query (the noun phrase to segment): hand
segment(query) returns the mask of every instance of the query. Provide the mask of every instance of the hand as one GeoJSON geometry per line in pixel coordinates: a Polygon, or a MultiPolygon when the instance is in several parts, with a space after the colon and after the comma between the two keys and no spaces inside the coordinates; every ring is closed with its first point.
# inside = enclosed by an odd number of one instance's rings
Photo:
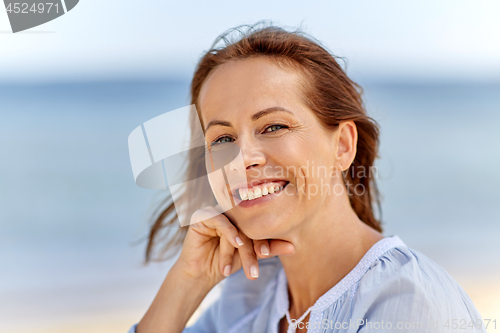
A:
{"type": "Polygon", "coordinates": [[[176,265],[181,265],[181,269],[185,274],[186,278],[200,281],[204,280],[212,287],[226,277],[237,271],[242,267],[248,279],[253,280],[257,279],[259,271],[258,259],[270,258],[279,255],[292,255],[295,251],[293,245],[287,241],[277,240],[252,240],[237,229],[225,215],[221,214],[218,206],[213,207],[209,206],[194,213],[190,221],[203,221],[190,224],[184,242],[180,257],[176,265]]]}

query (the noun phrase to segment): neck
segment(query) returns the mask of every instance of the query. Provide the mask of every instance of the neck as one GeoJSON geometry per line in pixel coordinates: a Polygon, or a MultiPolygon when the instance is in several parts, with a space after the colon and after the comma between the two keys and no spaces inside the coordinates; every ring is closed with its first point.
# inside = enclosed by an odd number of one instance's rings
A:
{"type": "Polygon", "coordinates": [[[281,256],[280,259],[288,280],[288,290],[290,302],[290,317],[297,319],[324,294],[346,276],[358,263],[367,251],[378,241],[384,237],[360,220],[352,209],[347,196],[333,202],[324,204],[323,208],[308,218],[307,223],[302,223],[303,228],[291,231],[287,240],[294,244],[296,253],[292,256],[281,256]]]}

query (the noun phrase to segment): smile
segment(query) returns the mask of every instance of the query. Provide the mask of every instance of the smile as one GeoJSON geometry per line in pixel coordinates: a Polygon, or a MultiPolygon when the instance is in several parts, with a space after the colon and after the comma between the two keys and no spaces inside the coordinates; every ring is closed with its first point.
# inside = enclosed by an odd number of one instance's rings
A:
{"type": "Polygon", "coordinates": [[[276,193],[282,190],[285,187],[274,183],[270,183],[268,184],[266,183],[261,186],[257,186],[248,189],[242,188],[239,189],[238,192],[240,199],[241,200],[253,200],[261,197],[266,195],[276,193]]]}
{"type": "Polygon", "coordinates": [[[250,186],[237,189],[234,194],[237,204],[243,207],[249,207],[255,204],[259,203],[263,203],[273,199],[276,195],[282,192],[283,190],[289,183],[288,181],[272,181],[259,184],[254,186],[250,186]]]}

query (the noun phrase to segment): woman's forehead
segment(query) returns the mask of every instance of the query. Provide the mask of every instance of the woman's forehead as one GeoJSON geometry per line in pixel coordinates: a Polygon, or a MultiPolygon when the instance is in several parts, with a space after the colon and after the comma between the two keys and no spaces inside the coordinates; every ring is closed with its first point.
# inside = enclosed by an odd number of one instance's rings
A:
{"type": "Polygon", "coordinates": [[[300,92],[298,81],[300,74],[291,70],[282,68],[274,61],[265,57],[256,57],[248,59],[230,61],[216,68],[205,81],[200,91],[199,102],[200,112],[205,123],[215,116],[224,116],[224,113],[239,114],[260,110],[274,106],[286,107],[298,101],[300,92]]]}

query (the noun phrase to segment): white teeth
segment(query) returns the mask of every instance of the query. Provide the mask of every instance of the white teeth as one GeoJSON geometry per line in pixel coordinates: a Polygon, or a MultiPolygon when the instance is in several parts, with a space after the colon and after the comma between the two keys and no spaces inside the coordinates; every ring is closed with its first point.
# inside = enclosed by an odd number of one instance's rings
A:
{"type": "Polygon", "coordinates": [[[262,197],[262,196],[275,193],[283,189],[283,187],[281,186],[276,185],[276,186],[265,187],[259,188],[261,187],[256,187],[252,189],[241,188],[239,189],[239,193],[241,200],[251,200],[262,197]]]}
{"type": "Polygon", "coordinates": [[[248,193],[245,189],[241,188],[240,187],[239,192],[240,196],[242,200],[247,200],[248,198],[248,193]]]}

